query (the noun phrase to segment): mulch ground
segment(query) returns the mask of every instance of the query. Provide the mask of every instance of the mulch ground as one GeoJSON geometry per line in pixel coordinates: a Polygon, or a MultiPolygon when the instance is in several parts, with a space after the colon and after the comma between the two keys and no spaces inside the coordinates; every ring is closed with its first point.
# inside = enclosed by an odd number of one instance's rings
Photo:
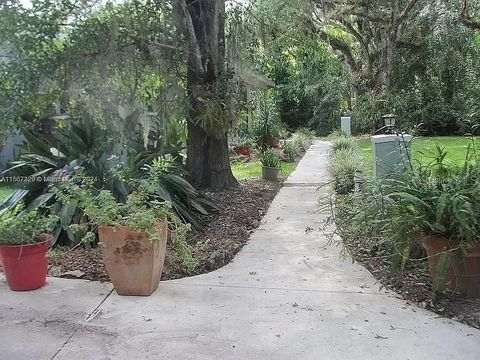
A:
{"type": "MultiPolygon", "coordinates": [[[[189,241],[192,246],[194,257],[198,263],[197,267],[192,271],[187,270],[176,253],[169,248],[167,250],[162,280],[175,279],[209,272],[228,264],[241,249],[248,239],[251,232],[258,227],[263,216],[281,186],[281,183],[270,183],[258,180],[242,181],[239,186],[235,188],[215,193],[204,193],[220,210],[204,217],[206,225],[201,231],[190,234],[189,241]]],[[[101,255],[101,250],[98,248],[87,250],[80,248],[73,249],[65,247],[57,247],[56,254],[49,271],[49,275],[67,278],[77,278],[101,281],[109,281],[109,277],[104,268],[101,255]]]]}
{"type": "Polygon", "coordinates": [[[408,262],[404,271],[402,274],[393,272],[391,262],[385,253],[367,251],[360,241],[345,242],[348,250],[354,259],[365,266],[381,283],[386,289],[395,291],[402,296],[405,300],[432,311],[443,317],[450,318],[471,326],[480,329],[480,298],[465,299],[451,292],[439,293],[434,293],[427,260],[421,256],[417,259],[412,259],[408,262]]]}

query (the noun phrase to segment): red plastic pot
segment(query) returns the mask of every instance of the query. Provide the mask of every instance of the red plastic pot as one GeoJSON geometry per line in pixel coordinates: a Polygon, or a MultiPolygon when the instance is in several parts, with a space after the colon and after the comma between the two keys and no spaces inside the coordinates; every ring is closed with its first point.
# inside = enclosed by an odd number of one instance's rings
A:
{"type": "Polygon", "coordinates": [[[35,244],[12,246],[0,246],[0,253],[3,263],[3,269],[10,289],[14,291],[25,291],[34,290],[42,287],[46,282],[48,263],[46,255],[52,239],[52,235],[43,235],[41,242],[35,244]]]}

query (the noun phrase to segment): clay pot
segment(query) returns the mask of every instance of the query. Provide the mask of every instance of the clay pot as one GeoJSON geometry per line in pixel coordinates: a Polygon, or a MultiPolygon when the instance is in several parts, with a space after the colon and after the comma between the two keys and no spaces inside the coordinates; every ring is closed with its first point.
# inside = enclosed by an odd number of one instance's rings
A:
{"type": "Polygon", "coordinates": [[[278,181],[279,169],[280,168],[267,167],[263,166],[265,167],[262,167],[262,178],[267,181],[278,181]]]}
{"type": "Polygon", "coordinates": [[[135,231],[128,227],[120,227],[100,226],[98,230],[100,240],[102,244],[102,255],[104,264],[115,289],[119,295],[138,296],[150,296],[156,289],[161,277],[165,258],[168,228],[167,221],[163,220],[158,222],[155,226],[155,230],[160,236],[160,241],[153,243],[150,239],[148,233],[135,231]]]}
{"type": "Polygon", "coordinates": [[[434,286],[438,290],[450,289],[466,297],[480,297],[480,245],[470,248],[465,255],[459,251],[452,251],[455,247],[451,246],[445,238],[433,235],[422,235],[422,246],[426,249],[428,257],[430,270],[434,286]]]}

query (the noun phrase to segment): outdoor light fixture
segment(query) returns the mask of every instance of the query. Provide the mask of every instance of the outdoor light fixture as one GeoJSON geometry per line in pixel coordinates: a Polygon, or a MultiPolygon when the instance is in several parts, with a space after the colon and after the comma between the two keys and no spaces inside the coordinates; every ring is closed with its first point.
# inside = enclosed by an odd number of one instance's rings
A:
{"type": "Polygon", "coordinates": [[[384,121],[385,125],[385,128],[388,133],[392,133],[396,123],[396,115],[392,113],[388,113],[390,114],[387,114],[382,117],[384,121]]]}
{"type": "Polygon", "coordinates": [[[387,114],[382,117],[384,120],[386,128],[387,127],[393,128],[395,126],[396,120],[396,115],[391,113],[389,114],[387,114]]]}

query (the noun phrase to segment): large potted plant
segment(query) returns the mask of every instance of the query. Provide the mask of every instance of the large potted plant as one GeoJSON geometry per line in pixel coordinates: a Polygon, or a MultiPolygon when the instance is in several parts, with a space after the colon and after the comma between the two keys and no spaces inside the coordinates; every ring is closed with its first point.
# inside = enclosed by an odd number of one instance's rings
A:
{"type": "Polygon", "coordinates": [[[85,235],[85,240],[94,238],[97,230],[102,252],[103,262],[115,289],[119,295],[142,296],[151,295],[156,289],[161,278],[166,251],[167,239],[171,239],[173,246],[183,258],[187,268],[193,268],[195,263],[192,257],[190,248],[186,242],[186,235],[191,226],[183,224],[173,212],[170,203],[153,200],[152,193],[152,185],[153,179],[148,179],[138,185],[128,197],[125,203],[118,202],[109,190],[98,191],[92,188],[88,179],[79,176],[71,178],[68,184],[64,183],[57,186],[56,193],[63,203],[75,202],[84,212],[89,221],[92,230],[85,235]]]}
{"type": "Polygon", "coordinates": [[[402,257],[401,262],[406,263],[415,243],[414,239],[419,239],[421,244],[426,251],[435,291],[449,289],[468,297],[480,297],[480,163],[475,155],[470,152],[462,167],[444,164],[445,153],[439,148],[437,159],[426,165],[418,164],[412,165],[411,169],[394,175],[380,182],[377,189],[369,199],[362,199],[362,207],[368,209],[357,216],[359,221],[375,224],[376,228],[386,243],[393,247],[394,251],[402,257]]]}
{"type": "Polygon", "coordinates": [[[57,217],[52,215],[47,217],[41,215],[40,211],[34,211],[26,212],[17,207],[16,209],[4,213],[0,218],[0,254],[3,264],[3,268],[7,282],[11,290],[16,291],[26,291],[38,289],[46,283],[46,279],[48,264],[46,256],[49,248],[52,237],[50,234],[55,227],[58,221],[57,217]]]}
{"type": "Polygon", "coordinates": [[[279,173],[280,167],[280,161],[278,156],[273,149],[269,148],[264,152],[261,160],[262,164],[262,179],[269,181],[277,181],[279,173]]]}

